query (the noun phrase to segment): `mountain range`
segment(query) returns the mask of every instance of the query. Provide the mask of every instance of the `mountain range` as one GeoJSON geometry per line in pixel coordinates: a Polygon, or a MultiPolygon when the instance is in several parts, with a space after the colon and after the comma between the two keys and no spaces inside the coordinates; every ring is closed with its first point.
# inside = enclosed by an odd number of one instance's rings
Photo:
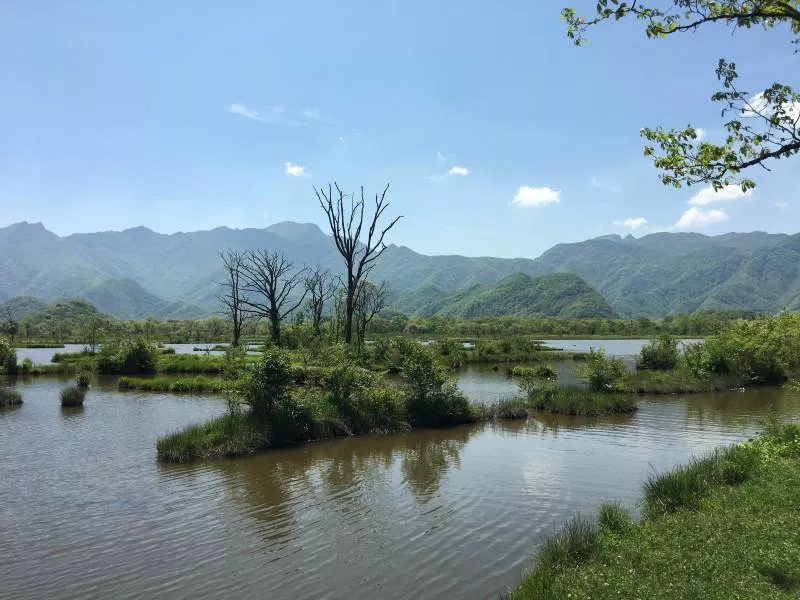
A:
{"type": "MultiPolygon", "coordinates": [[[[750,309],[767,312],[800,309],[800,236],[755,232],[708,236],[692,233],[658,233],[640,237],[605,236],[577,243],[558,244],[536,259],[421,255],[406,247],[390,245],[377,263],[371,278],[388,283],[394,307],[415,314],[473,314],[491,292],[475,287],[497,283],[515,272],[533,277],[556,273],[574,273],[598,291],[614,312],[623,317],[657,317],[670,313],[712,309],[750,309]],[[433,300],[433,305],[409,299],[415,295],[433,300]]],[[[60,237],[38,224],[22,222],[0,229],[0,301],[16,296],[32,296],[49,302],[61,298],[85,298],[100,310],[122,318],[192,318],[215,312],[222,274],[217,252],[227,249],[265,248],[284,252],[296,264],[318,265],[337,272],[341,261],[330,238],[315,225],[285,222],[262,229],[232,229],[225,227],[191,233],[159,234],[142,226],[117,232],[84,233],[60,237]]],[[[519,292],[519,284],[535,285],[519,278],[506,282],[519,292]]],[[[607,309],[598,303],[599,314],[607,309]]]]}

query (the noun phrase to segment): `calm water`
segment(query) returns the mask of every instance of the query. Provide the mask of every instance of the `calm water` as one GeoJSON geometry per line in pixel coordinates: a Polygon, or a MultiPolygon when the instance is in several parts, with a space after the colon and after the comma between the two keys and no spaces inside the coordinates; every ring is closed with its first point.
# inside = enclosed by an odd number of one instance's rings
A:
{"type": "MultiPolygon", "coordinates": [[[[586,352],[592,349],[598,350],[603,348],[609,356],[634,357],[640,353],[642,346],[650,342],[650,338],[645,339],[618,339],[604,340],[600,339],[582,340],[544,340],[544,343],[547,348],[556,348],[573,352],[586,352]]],[[[679,344],[684,345],[696,343],[703,340],[699,339],[686,339],[679,340],[679,344]]]]}
{"type": "MultiPolygon", "coordinates": [[[[17,384],[26,404],[0,412],[0,598],[348,598],[491,598],[518,582],[539,540],[576,511],[593,512],[602,500],[617,499],[633,507],[642,481],[651,469],[663,469],[714,446],[753,435],[757,420],[769,414],[800,417],[800,393],[776,390],[643,400],[638,414],[605,420],[552,418],[391,436],[338,440],[236,460],[167,467],[155,462],[154,442],[158,436],[223,411],[222,399],[118,392],[96,386],[89,391],[84,409],[61,410],[58,399],[60,380],[43,378],[17,384]]],[[[480,368],[461,375],[461,386],[478,400],[513,393],[513,385],[503,374],[480,368]]]]}
{"type": "MultiPolygon", "coordinates": [[[[28,358],[36,365],[47,364],[51,362],[55,353],[76,352],[80,352],[86,347],[82,344],[65,344],[63,348],[16,348],[18,360],[21,363],[24,359],[28,358]]],[[[166,343],[162,345],[166,348],[171,348],[175,350],[176,354],[221,355],[225,353],[220,350],[211,350],[210,348],[219,345],[228,346],[227,342],[212,342],[210,343],[194,343],[178,344],[166,343]]]]}

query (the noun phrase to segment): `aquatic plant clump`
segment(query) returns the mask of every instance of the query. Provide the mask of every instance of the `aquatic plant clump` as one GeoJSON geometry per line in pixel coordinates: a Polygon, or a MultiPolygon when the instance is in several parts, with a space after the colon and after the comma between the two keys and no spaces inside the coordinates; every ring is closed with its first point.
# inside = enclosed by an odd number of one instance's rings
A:
{"type": "Polygon", "coordinates": [[[0,388],[0,408],[7,407],[18,406],[22,404],[22,397],[20,393],[15,390],[4,388],[0,388]]]}
{"type": "Polygon", "coordinates": [[[60,394],[61,406],[64,407],[79,407],[83,406],[86,393],[85,389],[75,386],[62,389],[60,394]]]}

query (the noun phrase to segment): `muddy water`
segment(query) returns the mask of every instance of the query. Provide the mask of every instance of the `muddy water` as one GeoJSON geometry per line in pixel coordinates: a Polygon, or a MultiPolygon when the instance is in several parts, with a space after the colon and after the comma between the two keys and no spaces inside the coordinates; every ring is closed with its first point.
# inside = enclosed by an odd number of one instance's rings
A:
{"type": "MultiPolygon", "coordinates": [[[[223,412],[222,399],[118,392],[98,385],[89,391],[84,409],[62,410],[57,395],[64,383],[50,377],[17,384],[26,404],[0,412],[0,598],[377,598],[491,598],[518,582],[538,541],[576,511],[592,512],[601,501],[615,499],[634,506],[641,482],[651,469],[663,469],[714,446],[753,435],[759,419],[770,414],[800,417],[800,393],[778,390],[645,400],[635,415],[602,420],[551,418],[391,436],[346,439],[232,461],[214,461],[182,466],[162,466],[155,462],[154,442],[159,435],[223,412]]],[[[513,392],[513,383],[490,369],[463,373],[461,386],[476,399],[489,399],[513,392]]]]}

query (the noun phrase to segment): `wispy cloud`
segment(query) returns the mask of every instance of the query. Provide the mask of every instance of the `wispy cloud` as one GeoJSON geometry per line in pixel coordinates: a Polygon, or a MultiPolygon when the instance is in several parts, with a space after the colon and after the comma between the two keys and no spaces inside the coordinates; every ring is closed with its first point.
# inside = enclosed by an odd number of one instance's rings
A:
{"type": "Polygon", "coordinates": [[[345,144],[345,138],[343,136],[339,136],[338,139],[339,143],[341,144],[345,144]]]}
{"type": "Polygon", "coordinates": [[[443,153],[439,151],[436,156],[437,156],[437,160],[441,162],[446,162],[447,158],[446,157],[443,153]]]}
{"type": "Polygon", "coordinates": [[[703,128],[697,127],[695,129],[696,137],[696,141],[703,141],[707,136],[707,132],[708,131],[703,128]]]}
{"type": "Polygon", "coordinates": [[[627,228],[632,229],[636,229],[643,226],[647,225],[648,222],[646,218],[642,217],[637,218],[630,218],[622,220],[616,220],[612,222],[614,226],[627,228]]]}
{"type": "Polygon", "coordinates": [[[717,202],[731,201],[741,198],[752,196],[752,190],[743,191],[740,185],[726,185],[717,191],[711,186],[702,189],[691,198],[687,203],[694,206],[702,206],[717,202]]]}
{"type": "Polygon", "coordinates": [[[452,166],[446,173],[442,174],[432,175],[425,178],[431,182],[440,182],[450,177],[455,176],[465,176],[469,175],[469,169],[465,167],[459,166],[452,166]]]}
{"type": "Polygon", "coordinates": [[[513,200],[513,204],[519,207],[537,207],[560,202],[561,190],[554,190],[548,187],[541,187],[521,186],[518,190],[513,200]]]}
{"type": "Polygon", "coordinates": [[[776,201],[774,205],[783,210],[787,210],[789,206],[790,205],[786,202],[780,201],[776,201]]]}
{"type": "Polygon", "coordinates": [[[614,193],[618,193],[622,191],[622,187],[620,184],[593,177],[591,180],[591,184],[595,187],[614,193]]]}
{"type": "Polygon", "coordinates": [[[697,228],[716,223],[727,221],[728,216],[724,211],[717,209],[704,210],[695,206],[693,206],[686,210],[674,226],[674,229],[684,229],[697,228]]]}
{"type": "Polygon", "coordinates": [[[294,164],[291,162],[285,162],[285,173],[290,176],[297,177],[307,177],[311,175],[309,172],[307,172],[305,167],[298,165],[294,164]]]}
{"type": "Polygon", "coordinates": [[[268,106],[261,110],[256,110],[240,102],[229,104],[227,111],[228,113],[271,125],[280,126],[306,127],[316,123],[332,123],[333,121],[322,116],[318,109],[308,109],[300,112],[296,111],[287,110],[284,106],[279,104],[268,106]]]}

